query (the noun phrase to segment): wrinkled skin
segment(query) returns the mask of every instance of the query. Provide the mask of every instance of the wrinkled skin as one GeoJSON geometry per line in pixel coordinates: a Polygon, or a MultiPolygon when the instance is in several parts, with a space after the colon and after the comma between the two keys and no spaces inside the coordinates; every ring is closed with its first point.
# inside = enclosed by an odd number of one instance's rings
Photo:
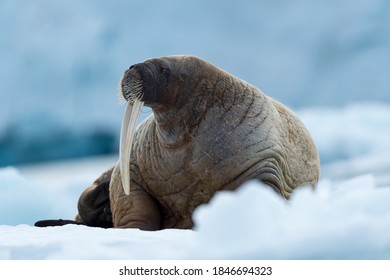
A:
{"type": "Polygon", "coordinates": [[[298,118],[287,108],[244,81],[227,73],[205,61],[193,56],[174,56],[148,60],[133,66],[125,72],[122,82],[122,95],[131,102],[131,82],[134,77],[143,81],[141,100],[153,109],[153,114],[139,126],[135,134],[130,160],[131,195],[125,195],[122,186],[120,169],[118,164],[106,174],[106,180],[99,179],[82,194],[79,203],[79,214],[76,220],[87,225],[105,224],[111,219],[113,227],[155,230],[166,228],[180,228],[185,229],[193,227],[192,214],[196,207],[209,201],[215,193],[221,190],[234,190],[246,181],[253,179],[259,179],[287,200],[295,188],[305,185],[315,187],[320,173],[318,152],[310,135],[298,118]],[[107,186],[109,176],[109,197],[102,186],[107,186]],[[88,195],[95,189],[102,194],[88,195]],[[112,211],[105,211],[108,203],[112,211]]]}

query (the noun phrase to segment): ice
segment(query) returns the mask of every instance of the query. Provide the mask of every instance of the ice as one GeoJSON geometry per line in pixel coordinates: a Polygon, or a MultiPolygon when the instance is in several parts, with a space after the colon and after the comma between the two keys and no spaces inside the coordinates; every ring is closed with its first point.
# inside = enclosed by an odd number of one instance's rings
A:
{"type": "Polygon", "coordinates": [[[390,257],[390,238],[387,233],[390,229],[390,210],[388,206],[390,195],[390,188],[377,188],[371,175],[357,177],[336,186],[322,181],[316,193],[309,189],[301,189],[296,192],[290,202],[286,203],[273,192],[258,182],[248,182],[235,192],[222,192],[215,196],[209,204],[199,207],[194,214],[196,226],[194,230],[178,230],[172,229],[153,232],[146,232],[135,229],[112,229],[90,228],[83,226],[69,225],[61,227],[35,228],[29,225],[10,226],[0,225],[0,258],[5,259],[242,259],[386,259],[390,257]]]}
{"type": "Polygon", "coordinates": [[[312,134],[319,150],[322,166],[322,177],[329,177],[336,180],[345,179],[363,174],[373,174],[377,182],[380,186],[390,186],[390,144],[390,107],[388,104],[362,103],[358,103],[341,107],[309,109],[303,109],[297,113],[312,134]]]}
{"type": "Polygon", "coordinates": [[[199,223],[198,230],[205,248],[209,248],[207,253],[203,253],[203,257],[227,258],[286,259],[324,259],[341,258],[353,259],[386,258],[390,257],[390,238],[382,232],[390,230],[390,210],[386,202],[390,197],[390,188],[376,190],[373,176],[368,175],[355,178],[340,185],[333,185],[333,189],[321,183],[316,193],[308,189],[302,189],[296,192],[291,201],[287,204],[279,199],[269,190],[256,183],[249,183],[243,186],[235,193],[228,193],[218,196],[207,206],[200,207],[195,214],[196,221],[199,223]]]}
{"type": "Polygon", "coordinates": [[[357,156],[361,157],[374,154],[377,156],[390,152],[390,106],[385,103],[381,104],[369,103],[357,103],[340,107],[321,107],[314,111],[312,108],[299,110],[299,116],[313,135],[322,155],[321,159],[324,164],[331,161],[346,159],[357,156]]]}

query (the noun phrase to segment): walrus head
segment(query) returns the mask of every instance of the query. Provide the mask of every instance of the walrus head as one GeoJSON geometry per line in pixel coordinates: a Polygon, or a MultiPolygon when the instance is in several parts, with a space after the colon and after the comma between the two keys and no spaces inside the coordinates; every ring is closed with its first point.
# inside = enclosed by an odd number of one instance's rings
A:
{"type": "Polygon", "coordinates": [[[191,86],[188,78],[192,73],[189,67],[185,67],[186,63],[195,63],[200,59],[190,56],[171,56],[147,60],[131,66],[125,72],[121,82],[121,94],[127,102],[127,106],[125,112],[122,123],[120,142],[120,168],[124,192],[128,195],[130,192],[130,161],[131,149],[135,132],[135,126],[143,105],[149,106],[155,111],[164,111],[164,108],[181,107],[184,102],[188,99],[188,90],[191,86]],[[180,86],[184,81],[187,84],[185,92],[180,86]]]}

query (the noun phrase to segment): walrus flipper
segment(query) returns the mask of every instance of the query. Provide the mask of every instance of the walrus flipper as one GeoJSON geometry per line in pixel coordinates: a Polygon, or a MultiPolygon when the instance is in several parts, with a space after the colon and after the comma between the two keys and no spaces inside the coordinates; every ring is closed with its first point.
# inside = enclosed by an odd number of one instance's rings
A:
{"type": "Polygon", "coordinates": [[[81,195],[78,202],[78,214],[76,217],[76,221],[87,226],[96,227],[109,228],[113,227],[111,210],[110,205],[109,190],[109,186],[113,169],[113,167],[102,174],[99,178],[95,180],[93,184],[86,189],[84,191],[81,195]]]}
{"type": "Polygon", "coordinates": [[[109,186],[113,167],[105,172],[88,187],[81,195],[78,202],[78,213],[75,220],[54,219],[42,220],[37,221],[34,225],[38,227],[59,226],[70,224],[83,225],[92,227],[113,228],[111,209],[110,209],[109,186]]]}
{"type": "Polygon", "coordinates": [[[70,220],[56,219],[58,220],[40,220],[35,223],[34,226],[39,227],[60,226],[66,225],[70,224],[83,225],[82,223],[76,221],[70,220]]]}

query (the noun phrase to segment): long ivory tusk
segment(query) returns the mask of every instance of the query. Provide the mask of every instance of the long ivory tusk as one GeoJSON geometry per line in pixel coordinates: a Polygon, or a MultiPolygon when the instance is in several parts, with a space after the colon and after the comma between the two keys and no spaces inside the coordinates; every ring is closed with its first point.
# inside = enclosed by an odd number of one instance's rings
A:
{"type": "Polygon", "coordinates": [[[144,103],[136,98],[132,105],[129,101],[127,104],[124,115],[121,128],[120,143],[120,168],[122,183],[123,188],[126,195],[130,195],[130,166],[131,150],[134,136],[136,129],[135,129],[137,121],[144,103]]]}

